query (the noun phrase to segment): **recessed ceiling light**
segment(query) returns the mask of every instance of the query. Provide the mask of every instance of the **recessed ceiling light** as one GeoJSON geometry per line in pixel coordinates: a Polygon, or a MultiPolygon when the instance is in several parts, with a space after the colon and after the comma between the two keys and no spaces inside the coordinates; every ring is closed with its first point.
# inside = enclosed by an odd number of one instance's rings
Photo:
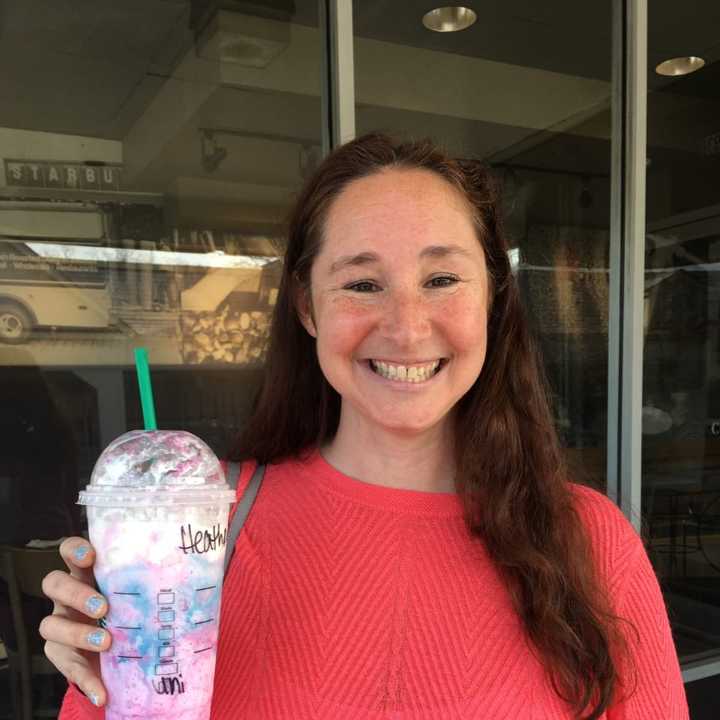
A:
{"type": "Polygon", "coordinates": [[[424,26],[430,30],[438,32],[455,32],[466,29],[476,22],[477,16],[475,12],[469,8],[458,6],[449,6],[434,9],[425,14],[422,21],[424,26]]]}
{"type": "Polygon", "coordinates": [[[706,64],[702,58],[694,56],[673,58],[662,62],[656,66],[655,70],[657,74],[665,76],[680,76],[689,74],[700,69],[706,64]]]}

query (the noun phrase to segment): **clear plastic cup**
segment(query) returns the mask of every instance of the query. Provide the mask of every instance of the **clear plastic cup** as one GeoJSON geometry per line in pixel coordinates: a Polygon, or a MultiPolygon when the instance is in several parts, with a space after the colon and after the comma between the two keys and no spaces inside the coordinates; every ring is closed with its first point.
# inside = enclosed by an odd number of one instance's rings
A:
{"type": "Polygon", "coordinates": [[[95,575],[100,590],[110,603],[105,623],[113,638],[111,649],[101,654],[101,673],[108,692],[106,720],[125,720],[131,718],[179,720],[208,720],[211,706],[229,508],[236,495],[227,485],[218,459],[203,441],[186,431],[130,431],[112,442],[98,459],[89,484],[78,501],[87,507],[90,539],[96,551],[95,575]]]}

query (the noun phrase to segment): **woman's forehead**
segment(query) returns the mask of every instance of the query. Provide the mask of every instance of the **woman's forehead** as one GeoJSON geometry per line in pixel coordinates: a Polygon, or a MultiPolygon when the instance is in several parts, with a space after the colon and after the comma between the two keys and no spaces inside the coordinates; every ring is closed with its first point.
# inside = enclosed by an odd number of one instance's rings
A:
{"type": "Polygon", "coordinates": [[[325,224],[324,239],[332,244],[359,241],[366,237],[371,238],[379,231],[407,232],[415,236],[419,234],[434,237],[440,234],[467,235],[469,240],[474,237],[474,226],[469,204],[458,190],[438,174],[428,170],[391,168],[383,170],[372,175],[353,181],[343,190],[330,207],[325,224]]]}

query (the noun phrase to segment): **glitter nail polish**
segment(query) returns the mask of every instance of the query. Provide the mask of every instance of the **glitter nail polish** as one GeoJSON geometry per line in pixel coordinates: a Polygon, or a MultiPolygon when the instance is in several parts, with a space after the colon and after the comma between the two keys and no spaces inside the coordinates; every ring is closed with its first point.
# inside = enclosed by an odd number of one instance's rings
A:
{"type": "Polygon", "coordinates": [[[82,561],[87,555],[90,549],[87,545],[83,545],[79,547],[74,551],[74,556],[76,560],[82,561]]]}
{"type": "Polygon", "coordinates": [[[85,606],[89,613],[93,615],[97,614],[105,604],[103,598],[96,596],[91,596],[86,602],[85,606]]]}
{"type": "Polygon", "coordinates": [[[102,644],[105,636],[105,632],[99,629],[91,633],[87,636],[87,640],[89,644],[98,647],[102,644]]]}

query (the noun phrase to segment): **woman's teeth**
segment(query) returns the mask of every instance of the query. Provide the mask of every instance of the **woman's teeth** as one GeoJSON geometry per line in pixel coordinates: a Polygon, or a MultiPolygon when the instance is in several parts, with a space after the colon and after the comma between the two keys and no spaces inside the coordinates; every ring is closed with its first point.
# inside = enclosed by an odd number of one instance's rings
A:
{"type": "Polygon", "coordinates": [[[397,365],[375,360],[370,360],[370,366],[372,370],[383,377],[392,380],[414,383],[424,382],[432,377],[439,369],[441,361],[437,360],[421,366],[411,366],[397,365]]]}

